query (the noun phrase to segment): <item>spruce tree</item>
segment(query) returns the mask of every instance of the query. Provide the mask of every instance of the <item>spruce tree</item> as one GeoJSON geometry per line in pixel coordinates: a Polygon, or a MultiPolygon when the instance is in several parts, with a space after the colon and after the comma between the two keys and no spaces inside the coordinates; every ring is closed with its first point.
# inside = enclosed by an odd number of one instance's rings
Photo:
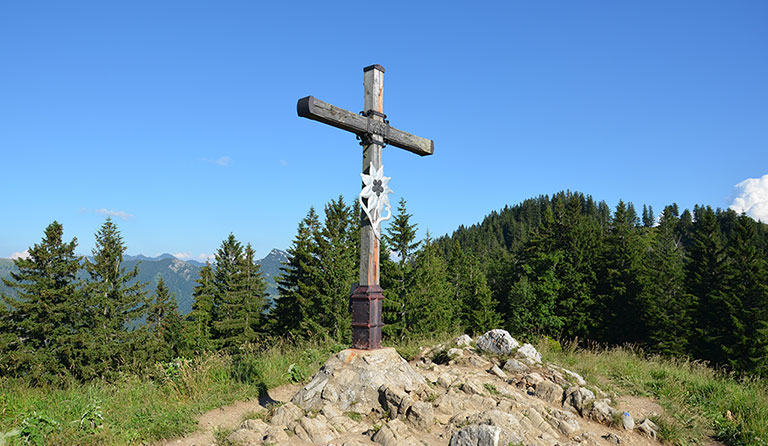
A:
{"type": "Polygon", "coordinates": [[[185,326],[185,344],[190,353],[200,352],[212,348],[212,329],[214,314],[214,310],[213,306],[216,293],[213,270],[209,261],[206,261],[206,265],[201,268],[193,293],[193,301],[192,310],[188,316],[185,326]]]}
{"type": "Polygon", "coordinates": [[[86,287],[88,318],[84,323],[90,335],[88,352],[91,356],[94,376],[102,376],[107,373],[117,370],[120,365],[129,361],[125,353],[132,351],[134,347],[133,343],[140,337],[130,333],[129,324],[134,323],[144,316],[149,303],[145,289],[146,284],[135,280],[138,274],[138,265],[128,271],[123,266],[123,256],[126,248],[119,230],[109,217],[95,235],[95,246],[92,251],[93,260],[85,260],[85,269],[88,275],[88,283],[86,287]]]}
{"type": "Polygon", "coordinates": [[[625,203],[620,200],[616,208],[606,240],[601,260],[602,266],[598,293],[600,312],[605,318],[602,322],[602,331],[600,340],[616,344],[635,342],[643,339],[642,326],[639,322],[639,303],[638,299],[640,288],[638,273],[642,251],[641,240],[635,230],[636,218],[625,203]]]}
{"type": "Polygon", "coordinates": [[[732,312],[731,321],[733,325],[732,342],[724,346],[730,368],[743,373],[768,374],[768,315],[768,266],[765,257],[759,252],[758,223],[743,214],[737,218],[734,230],[733,239],[726,249],[732,267],[733,275],[730,285],[732,312]]]}
{"type": "Polygon", "coordinates": [[[464,253],[459,243],[456,243],[453,248],[451,257],[448,266],[448,273],[453,303],[460,309],[460,318],[462,327],[469,333],[475,334],[484,332],[490,329],[499,327],[500,318],[496,308],[498,303],[492,298],[491,292],[488,286],[486,277],[474,255],[464,253]]]}
{"type": "Polygon", "coordinates": [[[177,300],[170,292],[161,276],[158,281],[153,301],[147,311],[147,325],[151,340],[150,347],[151,351],[150,357],[157,361],[166,362],[180,355],[182,336],[182,320],[178,310],[177,300]]]}
{"type": "Polygon", "coordinates": [[[409,293],[413,286],[414,274],[414,254],[421,242],[416,240],[417,225],[410,222],[412,215],[407,212],[405,199],[401,198],[397,211],[382,240],[382,255],[380,259],[381,273],[381,285],[384,290],[385,296],[383,312],[383,319],[386,325],[385,332],[389,336],[403,337],[405,310],[409,293]],[[396,262],[392,262],[389,255],[391,251],[397,258],[396,262]]]}
{"type": "Polygon", "coordinates": [[[688,348],[688,340],[691,336],[693,301],[692,297],[685,288],[685,254],[683,250],[681,238],[676,228],[679,222],[676,207],[666,206],[654,234],[648,250],[644,255],[644,260],[639,279],[643,287],[639,297],[641,311],[639,315],[643,323],[645,336],[642,340],[649,350],[668,355],[679,356],[686,355],[688,348]]]}
{"type": "Polygon", "coordinates": [[[11,280],[3,279],[4,284],[16,291],[16,298],[2,294],[2,305],[7,306],[3,311],[2,322],[6,331],[4,350],[0,358],[5,372],[12,376],[27,378],[32,384],[61,382],[74,374],[77,378],[84,374],[82,356],[87,345],[81,338],[87,334],[81,331],[84,301],[76,281],[80,259],[73,253],[78,241],[74,238],[68,243],[63,241],[63,226],[54,220],[45,230],[45,235],[41,242],[28,249],[29,257],[14,259],[18,272],[11,272],[11,280]]]}
{"type": "Polygon", "coordinates": [[[352,237],[355,235],[352,211],[344,202],[343,197],[339,196],[337,200],[331,200],[325,207],[325,218],[321,230],[316,234],[319,274],[317,282],[318,292],[313,298],[313,310],[317,313],[309,320],[315,327],[315,332],[324,334],[339,342],[348,342],[351,338],[351,315],[349,311],[349,298],[352,285],[358,278],[356,268],[358,264],[357,253],[357,240],[352,237]]]}
{"type": "Polygon", "coordinates": [[[404,333],[420,334],[448,332],[456,329],[460,320],[461,305],[451,299],[451,291],[447,273],[447,266],[433,242],[428,231],[423,245],[416,255],[414,269],[415,277],[411,291],[407,297],[404,320],[404,333]]]}
{"type": "Polygon", "coordinates": [[[716,215],[712,208],[696,206],[694,210],[695,220],[693,224],[692,244],[687,271],[687,287],[690,294],[695,298],[696,309],[694,318],[695,328],[691,341],[691,349],[695,356],[716,365],[728,364],[728,346],[733,343],[734,324],[733,291],[729,288],[733,281],[733,270],[727,259],[723,238],[716,215]]]}
{"type": "Polygon", "coordinates": [[[288,250],[287,261],[281,268],[281,274],[277,279],[278,290],[279,294],[275,301],[275,305],[270,315],[270,332],[275,336],[291,336],[310,337],[314,333],[308,323],[315,315],[315,310],[312,305],[314,297],[319,294],[318,284],[320,273],[317,241],[319,237],[320,223],[314,208],[310,208],[309,212],[299,224],[296,237],[288,250]]]}

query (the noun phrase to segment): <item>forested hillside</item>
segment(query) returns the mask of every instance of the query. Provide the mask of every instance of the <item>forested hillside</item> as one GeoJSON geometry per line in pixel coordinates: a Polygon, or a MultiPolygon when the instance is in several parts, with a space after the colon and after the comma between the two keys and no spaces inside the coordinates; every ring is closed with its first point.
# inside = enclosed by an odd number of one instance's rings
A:
{"type": "Polygon", "coordinates": [[[490,214],[479,224],[461,228],[435,242],[445,257],[450,258],[453,251],[464,251],[477,257],[488,277],[488,284],[507,328],[514,332],[538,333],[557,338],[576,338],[608,344],[635,343],[649,351],[672,355],[687,355],[740,372],[765,374],[768,370],[768,226],[733,211],[701,206],[681,212],[676,204],[667,205],[658,216],[646,205],[639,216],[632,203],[620,202],[612,212],[607,205],[581,193],[561,192],[550,197],[542,196],[490,214]]]}
{"type": "MultiPolygon", "coordinates": [[[[672,203],[658,215],[644,205],[640,216],[631,203],[619,202],[614,209],[581,193],[559,192],[552,197],[542,196],[492,213],[477,225],[459,228],[448,237],[416,239],[417,229],[403,199],[382,237],[381,284],[385,291],[384,334],[394,339],[458,330],[476,334],[498,326],[523,336],[540,336],[613,345],[632,343],[650,352],[701,359],[736,372],[765,375],[768,371],[768,227],[744,215],[703,206],[681,211],[672,203]]],[[[341,196],[325,205],[321,216],[312,208],[301,222],[277,280],[278,294],[273,307],[269,304],[266,279],[252,248],[230,234],[218,248],[213,262],[200,268],[189,313],[183,316],[170,296],[173,284],[141,277],[133,262],[122,259],[126,249],[116,225],[108,219],[98,232],[93,256],[85,261],[74,255],[75,242],[66,242],[61,225],[55,222],[46,229],[43,240],[29,249],[30,258],[16,261],[16,272],[3,282],[16,293],[4,295],[0,311],[0,375],[41,382],[106,377],[128,369],[139,373],[153,363],[219,349],[234,354],[276,338],[319,339],[348,344],[351,334],[348,298],[358,274],[359,204],[347,205],[341,196]]]]}

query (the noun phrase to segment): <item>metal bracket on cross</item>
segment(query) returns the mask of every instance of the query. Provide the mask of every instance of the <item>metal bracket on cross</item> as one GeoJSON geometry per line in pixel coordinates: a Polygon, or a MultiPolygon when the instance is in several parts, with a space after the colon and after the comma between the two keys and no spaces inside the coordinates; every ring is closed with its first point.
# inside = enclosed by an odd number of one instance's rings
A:
{"type": "Polygon", "coordinates": [[[371,162],[369,169],[369,174],[361,173],[364,186],[359,196],[359,201],[362,209],[368,217],[375,235],[377,239],[381,240],[380,227],[381,222],[391,219],[391,209],[389,201],[389,194],[393,192],[388,185],[391,177],[383,177],[383,165],[377,170],[371,162]],[[386,217],[381,217],[382,209],[386,209],[387,213],[386,217]],[[367,204],[362,200],[367,199],[367,204]]]}

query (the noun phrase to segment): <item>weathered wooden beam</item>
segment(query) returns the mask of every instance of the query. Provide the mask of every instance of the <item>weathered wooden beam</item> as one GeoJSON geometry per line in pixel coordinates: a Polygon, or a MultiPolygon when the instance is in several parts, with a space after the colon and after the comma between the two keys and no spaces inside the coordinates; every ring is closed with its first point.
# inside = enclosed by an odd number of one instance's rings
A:
{"type": "Polygon", "coordinates": [[[432,155],[434,151],[434,141],[413,135],[386,124],[374,118],[366,117],[332,105],[312,96],[308,96],[299,100],[297,104],[297,112],[298,116],[314,120],[360,135],[368,133],[377,134],[383,136],[385,143],[403,149],[421,156],[432,155]]]}

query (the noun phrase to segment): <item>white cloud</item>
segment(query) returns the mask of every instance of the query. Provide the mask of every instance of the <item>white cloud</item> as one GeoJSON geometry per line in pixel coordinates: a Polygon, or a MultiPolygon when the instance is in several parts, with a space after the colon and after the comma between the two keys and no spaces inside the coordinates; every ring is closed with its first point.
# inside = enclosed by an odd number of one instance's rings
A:
{"type": "Polygon", "coordinates": [[[768,173],[760,178],[749,178],[741,182],[734,186],[736,196],[729,208],[739,213],[744,212],[756,220],[768,223],[768,173]]]}
{"type": "Polygon", "coordinates": [[[21,252],[15,252],[11,254],[10,259],[14,260],[17,259],[22,258],[20,259],[25,259],[30,257],[28,250],[25,250],[21,252]]]}
{"type": "Polygon", "coordinates": [[[108,216],[116,217],[120,218],[124,220],[132,219],[134,216],[123,211],[118,211],[110,210],[104,208],[93,211],[98,214],[102,214],[108,216]]]}
{"type": "Polygon", "coordinates": [[[228,166],[232,161],[231,157],[226,156],[222,156],[217,159],[203,159],[203,161],[221,166],[228,166]]]}

